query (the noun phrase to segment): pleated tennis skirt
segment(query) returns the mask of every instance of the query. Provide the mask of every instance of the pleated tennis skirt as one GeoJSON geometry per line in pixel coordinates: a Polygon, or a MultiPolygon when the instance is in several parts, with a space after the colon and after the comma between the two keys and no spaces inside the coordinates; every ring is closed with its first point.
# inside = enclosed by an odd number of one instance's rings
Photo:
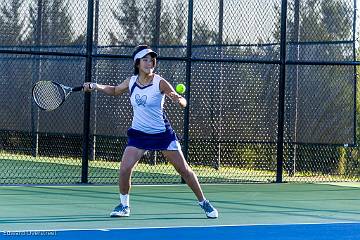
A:
{"type": "Polygon", "coordinates": [[[128,139],[128,143],[127,146],[132,146],[140,149],[149,150],[169,150],[173,151],[180,150],[181,148],[177,137],[175,133],[172,128],[168,128],[165,132],[155,134],[151,134],[145,133],[141,131],[130,128],[127,132],[128,139]]]}

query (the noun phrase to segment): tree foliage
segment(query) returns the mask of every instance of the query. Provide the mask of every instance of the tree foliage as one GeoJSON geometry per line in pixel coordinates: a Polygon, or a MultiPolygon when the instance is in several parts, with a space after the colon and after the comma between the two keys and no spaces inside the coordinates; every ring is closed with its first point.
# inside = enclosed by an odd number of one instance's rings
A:
{"type": "MultiPolygon", "coordinates": [[[[296,12],[293,4],[289,6],[287,16],[288,14],[287,27],[287,34],[290,40],[295,38],[293,36],[298,34],[300,41],[304,42],[309,41],[325,41],[348,40],[352,35],[352,24],[353,12],[347,1],[333,0],[303,0],[299,2],[299,12],[296,12]],[[296,14],[299,14],[299,32],[296,34],[296,24],[294,21],[296,14]]],[[[281,10],[279,5],[275,3],[274,7],[278,14],[277,26],[273,34],[274,39],[280,42],[280,12],[281,10]]]]}
{"type": "Polygon", "coordinates": [[[25,0],[12,0],[7,4],[3,4],[0,8],[0,46],[17,45],[22,42],[22,37],[24,21],[21,17],[20,12],[25,0]]]}
{"type": "Polygon", "coordinates": [[[193,34],[193,43],[194,45],[207,44],[215,44],[217,43],[217,39],[218,33],[214,30],[211,29],[206,21],[195,21],[194,24],[193,29],[194,27],[193,34]]]}
{"type": "Polygon", "coordinates": [[[124,43],[132,45],[139,42],[141,37],[140,38],[141,32],[141,27],[139,19],[140,15],[140,10],[136,4],[136,0],[122,0],[119,4],[119,10],[112,10],[112,14],[115,20],[121,27],[121,34],[116,34],[117,30],[114,32],[110,31],[111,46],[117,43],[124,43]]]}
{"type": "Polygon", "coordinates": [[[36,4],[34,6],[30,6],[30,25],[31,33],[29,38],[27,39],[28,43],[35,44],[40,37],[41,45],[70,45],[75,43],[84,42],[84,35],[81,35],[74,39],[75,33],[72,27],[72,21],[71,16],[69,12],[69,7],[68,3],[61,0],[42,0],[42,12],[41,19],[39,19],[38,11],[40,6],[36,4]]]}
{"type": "MultiPolygon", "coordinates": [[[[182,0],[177,0],[171,5],[161,5],[160,23],[159,27],[160,31],[156,32],[156,1],[148,1],[143,5],[139,5],[137,0],[122,0],[119,4],[118,10],[112,10],[112,14],[120,29],[112,30],[109,33],[110,40],[112,45],[116,44],[137,45],[141,43],[146,43],[151,45],[158,44],[154,42],[155,36],[158,33],[161,45],[178,45],[186,43],[187,16],[185,7],[182,0]]],[[[212,44],[216,42],[217,36],[217,32],[209,28],[208,23],[203,21],[195,20],[193,28],[193,44],[212,44]]]]}

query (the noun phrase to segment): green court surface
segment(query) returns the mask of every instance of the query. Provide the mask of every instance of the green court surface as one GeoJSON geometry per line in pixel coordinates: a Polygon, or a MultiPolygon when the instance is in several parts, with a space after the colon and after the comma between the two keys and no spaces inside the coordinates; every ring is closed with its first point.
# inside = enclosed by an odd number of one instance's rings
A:
{"type": "Polygon", "coordinates": [[[222,185],[203,185],[203,189],[207,197],[219,211],[219,219],[207,219],[198,205],[194,195],[186,185],[133,186],[130,200],[131,204],[131,216],[127,218],[110,218],[109,213],[118,202],[118,189],[115,185],[93,186],[88,185],[54,186],[0,186],[0,231],[42,230],[135,228],[158,227],[248,225],[323,223],[337,223],[360,222],[360,183],[348,184],[244,184],[222,185]]]}

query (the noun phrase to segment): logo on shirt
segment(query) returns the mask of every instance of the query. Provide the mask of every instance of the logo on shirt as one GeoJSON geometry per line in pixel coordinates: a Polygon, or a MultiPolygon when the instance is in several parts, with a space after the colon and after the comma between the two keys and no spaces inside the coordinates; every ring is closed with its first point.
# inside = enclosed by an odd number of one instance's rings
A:
{"type": "Polygon", "coordinates": [[[147,97],[148,96],[144,95],[140,97],[140,95],[138,94],[135,95],[135,100],[138,106],[142,106],[141,105],[145,107],[146,102],[147,98],[147,97]]]}

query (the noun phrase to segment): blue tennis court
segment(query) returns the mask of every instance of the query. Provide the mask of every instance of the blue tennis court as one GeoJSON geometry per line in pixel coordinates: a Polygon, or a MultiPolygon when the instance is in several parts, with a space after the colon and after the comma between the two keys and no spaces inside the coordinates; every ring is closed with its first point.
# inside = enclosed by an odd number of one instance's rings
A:
{"type": "Polygon", "coordinates": [[[220,239],[259,239],[277,240],[281,239],[294,240],[306,239],[310,240],[314,239],[319,240],[360,239],[360,230],[359,232],[360,223],[329,223],[327,224],[311,224],[255,225],[231,226],[183,227],[161,228],[138,228],[83,230],[78,229],[66,230],[27,231],[13,232],[3,232],[4,239],[56,239],[77,239],[82,240],[109,239],[118,239],[122,238],[135,239],[147,239],[151,240],[166,239],[182,240],[185,239],[206,239],[213,240],[220,239]]]}

